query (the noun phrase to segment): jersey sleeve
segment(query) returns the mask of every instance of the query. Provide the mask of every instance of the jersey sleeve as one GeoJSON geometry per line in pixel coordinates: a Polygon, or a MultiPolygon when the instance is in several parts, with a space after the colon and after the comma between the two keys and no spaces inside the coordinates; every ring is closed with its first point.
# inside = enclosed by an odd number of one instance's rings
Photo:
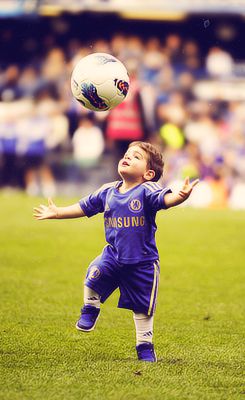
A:
{"type": "Polygon", "coordinates": [[[87,217],[91,217],[99,213],[105,212],[104,211],[106,194],[107,194],[108,189],[115,185],[115,181],[111,183],[107,184],[104,185],[95,192],[83,198],[79,201],[79,204],[81,208],[84,212],[87,217]]]}
{"type": "Polygon", "coordinates": [[[146,193],[146,199],[147,207],[152,210],[157,211],[167,208],[164,201],[164,198],[167,193],[172,193],[172,190],[169,188],[162,188],[158,183],[154,182],[146,182],[142,185],[144,185],[146,193]]]}

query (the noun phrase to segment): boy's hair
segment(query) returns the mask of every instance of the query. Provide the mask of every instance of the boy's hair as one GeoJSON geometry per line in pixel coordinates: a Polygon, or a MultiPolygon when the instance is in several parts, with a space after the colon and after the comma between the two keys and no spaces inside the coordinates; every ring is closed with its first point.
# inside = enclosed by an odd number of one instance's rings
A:
{"type": "Polygon", "coordinates": [[[129,144],[129,148],[133,146],[137,146],[139,147],[147,153],[148,159],[148,168],[154,171],[155,172],[155,176],[150,180],[153,181],[158,181],[161,177],[163,173],[164,162],[163,159],[162,155],[158,149],[153,145],[149,143],[140,141],[135,141],[129,144]]]}

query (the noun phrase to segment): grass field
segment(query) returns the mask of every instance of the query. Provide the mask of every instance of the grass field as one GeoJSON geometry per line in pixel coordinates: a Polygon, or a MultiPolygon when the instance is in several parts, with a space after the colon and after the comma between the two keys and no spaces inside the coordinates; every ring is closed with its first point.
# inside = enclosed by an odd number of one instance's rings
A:
{"type": "MultiPolygon", "coordinates": [[[[136,360],[134,323],[130,311],[117,309],[117,291],[102,307],[102,314],[95,331],[88,334],[76,331],[74,326],[82,303],[82,285],[87,265],[101,250],[104,244],[102,215],[91,219],[56,221],[35,221],[32,217],[32,208],[40,203],[40,199],[28,199],[24,195],[8,196],[0,195],[1,233],[0,261],[1,271],[1,345],[0,398],[5,400],[94,399],[108,400],[195,399],[245,399],[245,368],[244,364],[245,326],[244,312],[245,300],[245,213],[231,211],[176,209],[158,213],[158,243],[161,259],[161,278],[155,324],[154,342],[159,361],[155,364],[140,363],[136,360]]],[[[71,204],[68,200],[58,199],[57,205],[71,204]]]]}

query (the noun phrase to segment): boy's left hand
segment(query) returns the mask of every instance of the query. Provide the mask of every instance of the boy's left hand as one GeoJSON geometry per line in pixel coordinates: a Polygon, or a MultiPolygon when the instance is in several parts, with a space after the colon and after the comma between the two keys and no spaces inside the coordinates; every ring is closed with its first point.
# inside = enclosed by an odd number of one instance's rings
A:
{"type": "Polygon", "coordinates": [[[199,179],[197,179],[190,183],[189,178],[190,177],[186,177],[184,183],[184,184],[182,188],[179,192],[179,196],[183,198],[183,199],[187,199],[190,195],[195,185],[196,187],[197,183],[198,185],[199,179]]]}

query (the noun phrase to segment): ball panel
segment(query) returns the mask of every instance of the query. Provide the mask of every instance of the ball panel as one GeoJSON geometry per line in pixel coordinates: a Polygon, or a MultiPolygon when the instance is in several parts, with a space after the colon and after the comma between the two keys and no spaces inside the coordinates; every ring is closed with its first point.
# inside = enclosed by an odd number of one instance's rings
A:
{"type": "Polygon", "coordinates": [[[83,96],[84,97],[88,100],[89,104],[96,109],[101,111],[106,110],[110,107],[109,106],[99,95],[96,87],[92,82],[84,81],[81,85],[81,92],[83,96]]]}
{"type": "Polygon", "coordinates": [[[128,81],[127,81],[120,79],[116,79],[115,78],[114,83],[117,89],[117,92],[118,96],[123,96],[123,100],[125,98],[127,94],[129,89],[129,85],[128,81]]]}
{"type": "Polygon", "coordinates": [[[119,96],[117,93],[113,98],[111,98],[109,102],[110,106],[110,110],[111,109],[115,107],[121,103],[122,103],[123,99],[122,101],[122,96],[119,96]]]}
{"type": "Polygon", "coordinates": [[[97,86],[98,92],[101,97],[105,97],[109,102],[111,98],[112,98],[117,94],[117,90],[112,79],[108,79],[101,84],[97,86]]]}

